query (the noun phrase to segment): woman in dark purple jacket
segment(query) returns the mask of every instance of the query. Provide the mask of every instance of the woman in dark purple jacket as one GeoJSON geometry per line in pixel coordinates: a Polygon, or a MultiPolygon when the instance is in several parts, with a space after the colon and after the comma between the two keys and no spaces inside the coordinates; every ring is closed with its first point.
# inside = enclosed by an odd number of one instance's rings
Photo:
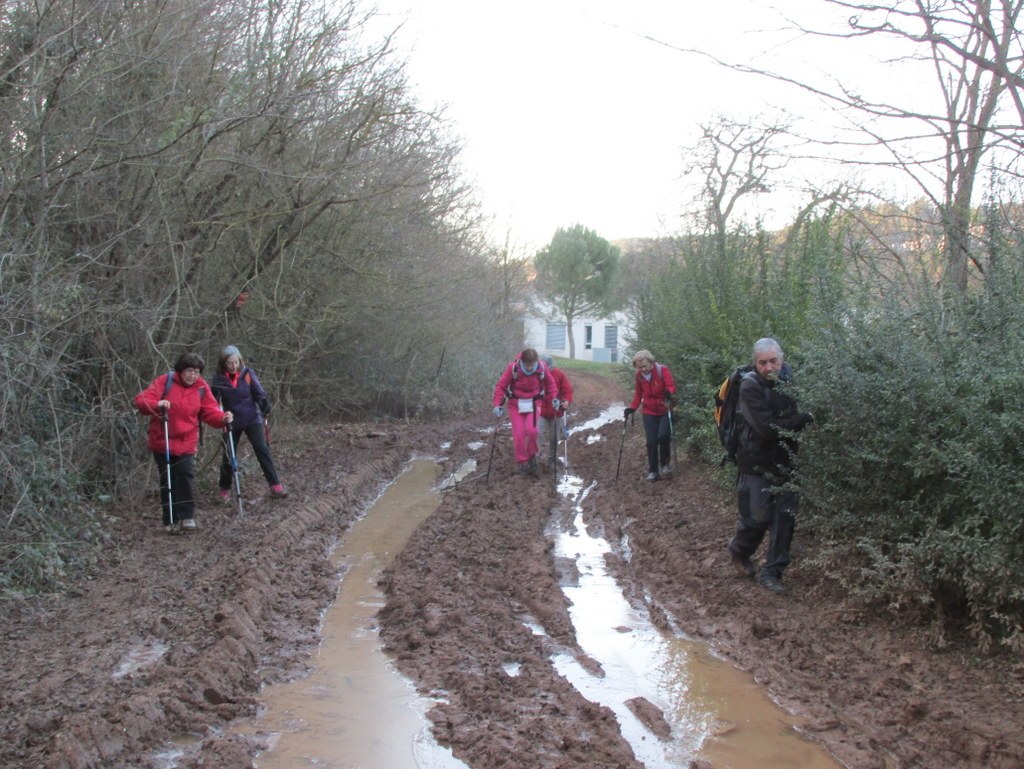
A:
{"type": "MultiPolygon", "coordinates": [[[[236,457],[240,438],[244,434],[248,437],[258,462],[270,487],[271,497],[282,498],[287,496],[276,471],[264,428],[264,419],[270,412],[269,400],[254,371],[245,366],[237,347],[230,345],[221,350],[217,372],[209,382],[214,395],[225,411],[230,411],[234,416],[231,433],[236,451],[236,457]]],[[[225,440],[224,453],[220,469],[219,486],[221,499],[226,503],[231,503],[232,468],[228,445],[225,440]]]]}

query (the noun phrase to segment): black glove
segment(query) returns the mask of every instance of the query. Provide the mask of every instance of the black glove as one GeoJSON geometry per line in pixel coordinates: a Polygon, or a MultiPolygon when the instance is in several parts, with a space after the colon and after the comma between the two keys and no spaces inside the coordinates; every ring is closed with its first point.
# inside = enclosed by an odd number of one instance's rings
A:
{"type": "Polygon", "coordinates": [[[631,407],[626,407],[624,410],[624,418],[628,417],[634,413],[635,413],[636,409],[631,407]]]}
{"type": "Polygon", "coordinates": [[[268,397],[265,396],[259,400],[258,406],[262,416],[265,418],[268,417],[271,412],[271,405],[268,397]]]}

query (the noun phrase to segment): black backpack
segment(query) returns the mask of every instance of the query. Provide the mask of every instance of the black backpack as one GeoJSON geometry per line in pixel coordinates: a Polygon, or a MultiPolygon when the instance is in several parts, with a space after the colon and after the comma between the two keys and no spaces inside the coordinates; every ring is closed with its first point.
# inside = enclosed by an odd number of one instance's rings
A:
{"type": "Polygon", "coordinates": [[[740,425],[737,420],[737,410],[741,378],[755,369],[753,363],[735,367],[721,384],[715,397],[714,416],[720,440],[725,452],[721,463],[723,466],[728,462],[736,464],[736,451],[739,446],[740,425]]]}

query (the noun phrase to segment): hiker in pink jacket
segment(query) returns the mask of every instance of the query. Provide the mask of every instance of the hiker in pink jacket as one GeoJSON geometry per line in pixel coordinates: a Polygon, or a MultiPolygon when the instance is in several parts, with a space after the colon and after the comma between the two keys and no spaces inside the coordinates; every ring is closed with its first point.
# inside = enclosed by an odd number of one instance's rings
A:
{"type": "Polygon", "coordinates": [[[518,473],[537,475],[539,471],[537,458],[538,446],[538,413],[545,397],[551,398],[556,410],[560,407],[557,383],[539,358],[536,349],[526,348],[507,366],[496,384],[492,401],[495,416],[500,419],[504,413],[503,406],[507,403],[518,473]]]}

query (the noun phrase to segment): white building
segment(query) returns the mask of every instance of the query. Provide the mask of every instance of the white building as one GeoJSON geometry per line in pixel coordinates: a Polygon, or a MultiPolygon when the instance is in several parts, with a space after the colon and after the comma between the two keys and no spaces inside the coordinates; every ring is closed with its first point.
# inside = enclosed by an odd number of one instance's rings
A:
{"type": "MultiPolygon", "coordinates": [[[[619,362],[624,352],[625,336],[632,333],[633,327],[627,316],[621,313],[614,313],[604,317],[584,317],[574,319],[573,334],[575,349],[575,359],[603,362],[619,362]]],[[[538,300],[534,304],[537,313],[527,315],[524,320],[524,330],[525,346],[535,348],[539,354],[570,358],[567,325],[564,317],[550,305],[538,300]]]]}

